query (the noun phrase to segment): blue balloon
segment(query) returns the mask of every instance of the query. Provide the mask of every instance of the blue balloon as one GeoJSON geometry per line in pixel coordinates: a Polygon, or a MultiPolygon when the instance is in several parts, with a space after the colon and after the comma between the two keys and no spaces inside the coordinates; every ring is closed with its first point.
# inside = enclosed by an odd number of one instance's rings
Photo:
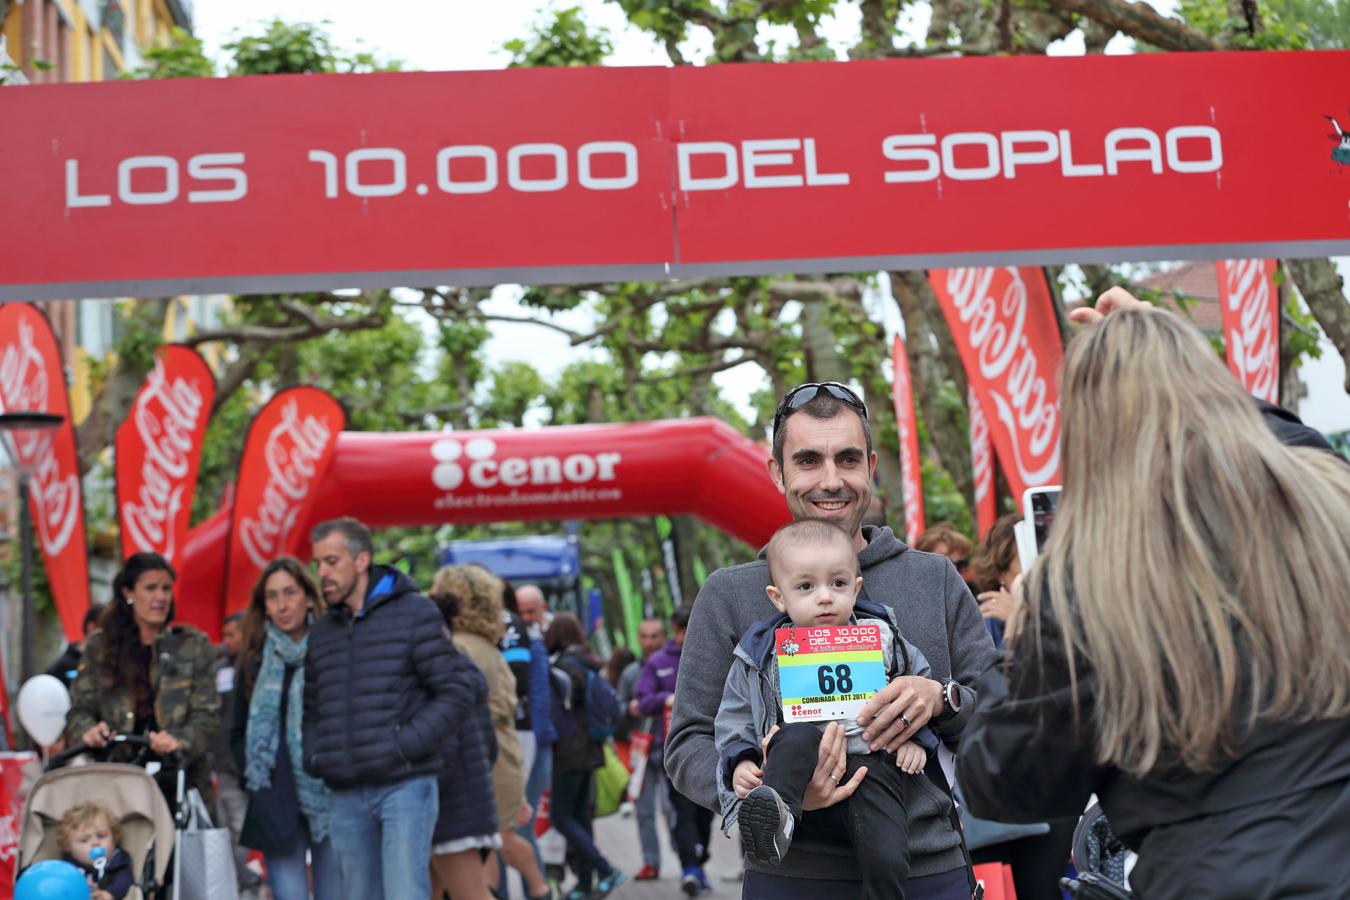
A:
{"type": "Polygon", "coordinates": [[[14,900],[89,900],[91,894],[86,877],[79,868],[68,862],[56,860],[46,860],[35,864],[25,870],[15,885],[14,900]]]}

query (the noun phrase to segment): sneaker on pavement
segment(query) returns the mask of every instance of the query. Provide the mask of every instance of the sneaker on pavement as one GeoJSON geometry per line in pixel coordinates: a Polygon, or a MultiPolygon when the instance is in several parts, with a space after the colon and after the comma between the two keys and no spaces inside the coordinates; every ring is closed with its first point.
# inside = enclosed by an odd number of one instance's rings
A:
{"type": "Polygon", "coordinates": [[[583,890],[579,888],[574,888],[565,895],[564,900],[590,900],[592,894],[588,891],[583,890]]]}
{"type": "Polygon", "coordinates": [[[760,785],[750,791],[742,801],[738,816],[742,845],[746,854],[761,865],[776,867],[782,862],[790,845],[794,822],[790,812],[776,791],[768,785],[760,785]]]}
{"type": "Polygon", "coordinates": [[[593,898],[601,898],[605,897],[623,883],[627,877],[624,873],[616,869],[611,871],[600,878],[597,882],[594,890],[590,896],[593,898]]]}
{"type": "Polygon", "coordinates": [[[710,889],[703,870],[697,866],[690,866],[683,869],[680,883],[682,892],[691,898],[710,889]]]}
{"type": "Polygon", "coordinates": [[[659,868],[651,864],[644,864],[640,870],[634,876],[634,881],[651,881],[658,880],[660,876],[659,868]]]}

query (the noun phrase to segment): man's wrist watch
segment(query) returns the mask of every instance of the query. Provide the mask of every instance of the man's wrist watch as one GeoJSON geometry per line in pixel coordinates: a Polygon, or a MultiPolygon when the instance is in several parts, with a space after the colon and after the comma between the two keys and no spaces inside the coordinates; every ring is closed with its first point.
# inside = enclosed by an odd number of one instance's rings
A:
{"type": "Polygon", "coordinates": [[[943,699],[943,711],[939,717],[939,721],[945,721],[956,716],[961,710],[962,702],[958,683],[949,678],[943,685],[942,689],[943,699]]]}

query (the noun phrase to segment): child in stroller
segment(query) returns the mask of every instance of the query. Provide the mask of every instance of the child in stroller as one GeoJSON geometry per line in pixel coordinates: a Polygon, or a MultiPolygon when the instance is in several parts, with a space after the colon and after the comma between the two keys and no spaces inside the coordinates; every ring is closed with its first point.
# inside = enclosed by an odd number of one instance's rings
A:
{"type": "MultiPolygon", "coordinates": [[[[113,840],[127,858],[127,873],[132,882],[122,900],[150,900],[164,897],[168,871],[177,841],[175,820],[154,776],[138,766],[103,762],[61,767],[83,753],[95,758],[106,756],[112,747],[122,745],[143,749],[149,745],[144,737],[118,735],[106,749],[76,747],[52,757],[42,778],[34,785],[27,799],[19,827],[18,859],[15,868],[16,877],[38,861],[60,859],[76,847],[61,840],[61,822],[83,804],[98,804],[121,835],[113,840]]],[[[109,863],[117,855],[110,850],[109,863]]]]}
{"type": "Polygon", "coordinates": [[[89,880],[92,900],[124,900],[134,882],[130,856],[121,846],[121,831],[119,823],[107,808],[98,803],[84,802],[68,809],[57,825],[57,839],[64,859],[80,868],[89,880]]]}

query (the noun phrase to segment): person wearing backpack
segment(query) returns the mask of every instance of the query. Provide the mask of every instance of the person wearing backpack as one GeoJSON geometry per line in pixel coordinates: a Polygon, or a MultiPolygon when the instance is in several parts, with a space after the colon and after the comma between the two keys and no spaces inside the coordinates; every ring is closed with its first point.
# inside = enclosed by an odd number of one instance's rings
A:
{"type": "Polygon", "coordinates": [[[555,746],[549,815],[553,827],[566,839],[578,880],[565,900],[585,900],[606,897],[626,879],[598,850],[594,840],[592,799],[595,770],[604,763],[603,741],[612,735],[618,708],[617,700],[600,672],[601,663],[589,652],[579,619],[569,613],[555,614],[544,639],[556,672],[566,679],[567,696],[563,698],[563,708],[554,719],[560,739],[555,746]],[[604,692],[608,691],[612,709],[606,725],[604,692]]]}
{"type": "MultiPolygon", "coordinates": [[[[688,609],[682,608],[675,611],[671,619],[673,637],[649,658],[639,679],[636,692],[639,713],[653,718],[656,722],[653,746],[663,747],[667,736],[670,711],[673,706],[681,654],[690,616],[688,609]]],[[[670,799],[675,811],[673,832],[682,870],[681,887],[685,894],[692,897],[710,890],[703,867],[708,862],[712,822],[712,812],[680,794],[672,785],[670,789],[670,799]]]]}

